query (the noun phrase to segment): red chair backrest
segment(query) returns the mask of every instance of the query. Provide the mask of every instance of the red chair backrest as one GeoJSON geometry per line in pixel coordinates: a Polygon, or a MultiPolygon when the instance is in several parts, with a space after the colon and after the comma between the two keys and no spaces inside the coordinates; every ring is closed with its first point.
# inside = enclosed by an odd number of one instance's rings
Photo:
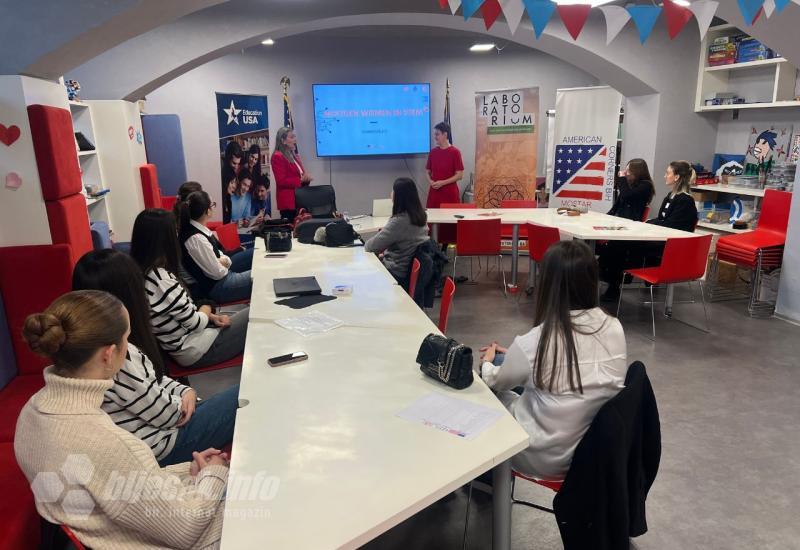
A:
{"type": "Polygon", "coordinates": [[[457,225],[456,242],[457,254],[460,256],[482,256],[499,255],[501,252],[501,220],[498,218],[488,218],[490,219],[467,220],[458,220],[457,225]]]}
{"type": "Polygon", "coordinates": [[[438,328],[445,335],[448,323],[449,313],[456,287],[452,277],[447,277],[443,289],[438,328]]]}
{"type": "Polygon", "coordinates": [[[761,213],[758,222],[757,230],[767,230],[779,233],[785,236],[787,229],[791,205],[792,193],[790,192],[771,190],[766,190],[762,203],[761,213]]]}
{"type": "Polygon", "coordinates": [[[537,208],[537,204],[536,200],[502,200],[500,204],[500,208],[523,208],[527,209],[532,208],[537,208]]]}
{"type": "Polygon", "coordinates": [[[155,164],[145,164],[140,167],[140,174],[145,208],[162,208],[162,198],[158,182],[157,170],[155,164]]]}
{"type": "Polygon", "coordinates": [[[550,246],[560,241],[560,231],[556,228],[536,225],[527,223],[528,241],[528,248],[530,257],[537,262],[541,262],[545,253],[546,253],[550,246]]]}
{"type": "Polygon", "coordinates": [[[642,222],[646,222],[649,218],[650,212],[651,212],[651,208],[650,206],[646,206],[643,212],[643,214],[641,220],[642,222]]]}
{"type": "Polygon", "coordinates": [[[177,196],[166,196],[162,195],[161,200],[161,208],[165,210],[172,211],[177,200],[177,196]]]}
{"type": "Polygon", "coordinates": [[[411,271],[409,281],[408,293],[413,300],[415,293],[415,289],[421,267],[420,261],[416,258],[413,258],[411,271]]]}
{"type": "Polygon", "coordinates": [[[659,282],[664,283],[687,281],[698,279],[704,275],[707,265],[709,252],[712,239],[712,234],[688,238],[675,238],[667,240],[659,269],[659,282]]]}
{"type": "Polygon", "coordinates": [[[232,250],[240,247],[241,244],[236,223],[229,223],[218,226],[214,229],[220,242],[226,250],[232,250]]]}
{"type": "Polygon", "coordinates": [[[445,209],[477,209],[477,205],[474,203],[442,203],[438,208],[445,209]]]}

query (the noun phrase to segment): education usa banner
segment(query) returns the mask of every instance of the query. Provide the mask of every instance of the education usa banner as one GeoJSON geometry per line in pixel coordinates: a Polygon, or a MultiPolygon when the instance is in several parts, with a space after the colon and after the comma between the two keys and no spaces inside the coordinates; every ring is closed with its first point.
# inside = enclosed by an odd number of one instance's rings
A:
{"type": "Polygon", "coordinates": [[[239,225],[241,235],[249,234],[247,228],[260,222],[264,217],[271,215],[268,113],[267,96],[260,96],[225,93],[217,92],[216,96],[221,167],[222,215],[224,223],[235,222],[239,225]]]}
{"type": "Polygon", "coordinates": [[[499,208],[502,200],[533,200],[535,196],[539,124],[537,119],[539,111],[539,87],[476,92],[477,128],[475,162],[475,202],[479,208],[499,208]]]}
{"type": "Polygon", "coordinates": [[[613,201],[619,122],[622,94],[609,87],[592,87],[557,90],[554,139],[554,157],[551,186],[550,207],[568,207],[605,212],[611,208],[613,201]]]}

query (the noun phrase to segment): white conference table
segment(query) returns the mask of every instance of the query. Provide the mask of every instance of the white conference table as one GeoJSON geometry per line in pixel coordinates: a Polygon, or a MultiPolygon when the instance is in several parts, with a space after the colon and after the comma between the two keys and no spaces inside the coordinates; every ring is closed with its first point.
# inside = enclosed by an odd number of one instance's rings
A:
{"type": "Polygon", "coordinates": [[[455,391],[423,375],[414,359],[423,337],[438,330],[380,264],[374,254],[366,253],[362,247],[334,249],[296,243],[287,258],[264,258],[263,239],[257,239],[253,267],[254,285],[239,396],[246,404],[237,413],[222,547],[229,550],[254,547],[308,549],[359,547],[493,467],[496,473],[493,541],[495,548],[508,549],[510,538],[510,457],[528,446],[528,436],[479,378],[466,390],[455,391]],[[454,396],[503,412],[500,420],[472,441],[398,418],[395,414],[431,391],[454,396]],[[325,294],[337,284],[353,284],[354,294],[298,311],[275,304],[272,278],[315,275],[325,294]],[[271,322],[300,314],[317,309],[343,320],[346,326],[305,338],[271,322]],[[252,480],[272,477],[278,481],[274,497],[267,501],[233,488],[252,480]],[[309,360],[280,368],[268,367],[267,358],[296,351],[306,351],[309,360]]]}

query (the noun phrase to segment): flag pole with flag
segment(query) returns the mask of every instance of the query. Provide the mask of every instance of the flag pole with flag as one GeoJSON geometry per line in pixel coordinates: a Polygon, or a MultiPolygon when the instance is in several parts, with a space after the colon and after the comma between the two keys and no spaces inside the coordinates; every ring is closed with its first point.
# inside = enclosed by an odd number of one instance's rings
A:
{"type": "MultiPolygon", "coordinates": [[[[291,105],[288,93],[288,91],[290,84],[290,78],[287,76],[283,76],[280,81],[283,92],[283,98],[284,126],[292,129],[294,128],[291,110],[291,105]]],[[[295,143],[295,153],[298,153],[298,147],[295,143]]]]}
{"type": "Polygon", "coordinates": [[[449,77],[446,80],[446,92],[444,114],[444,121],[450,129],[448,133],[448,139],[451,144],[453,143],[453,139],[451,122],[450,109],[450,86],[449,77]]]}

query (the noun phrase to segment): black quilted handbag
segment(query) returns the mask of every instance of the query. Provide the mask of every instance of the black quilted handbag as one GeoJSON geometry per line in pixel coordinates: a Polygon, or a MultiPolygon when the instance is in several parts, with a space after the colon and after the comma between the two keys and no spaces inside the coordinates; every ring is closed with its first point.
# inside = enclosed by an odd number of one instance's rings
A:
{"type": "Polygon", "coordinates": [[[267,251],[271,253],[283,253],[291,251],[292,247],[292,235],[291,231],[279,231],[277,232],[270,232],[264,235],[265,242],[267,251]]]}
{"type": "Polygon", "coordinates": [[[471,348],[459,343],[453,339],[429,333],[422,342],[416,360],[422,372],[431,377],[438,380],[455,389],[463,389],[469,387],[473,381],[473,360],[471,348]]]}

